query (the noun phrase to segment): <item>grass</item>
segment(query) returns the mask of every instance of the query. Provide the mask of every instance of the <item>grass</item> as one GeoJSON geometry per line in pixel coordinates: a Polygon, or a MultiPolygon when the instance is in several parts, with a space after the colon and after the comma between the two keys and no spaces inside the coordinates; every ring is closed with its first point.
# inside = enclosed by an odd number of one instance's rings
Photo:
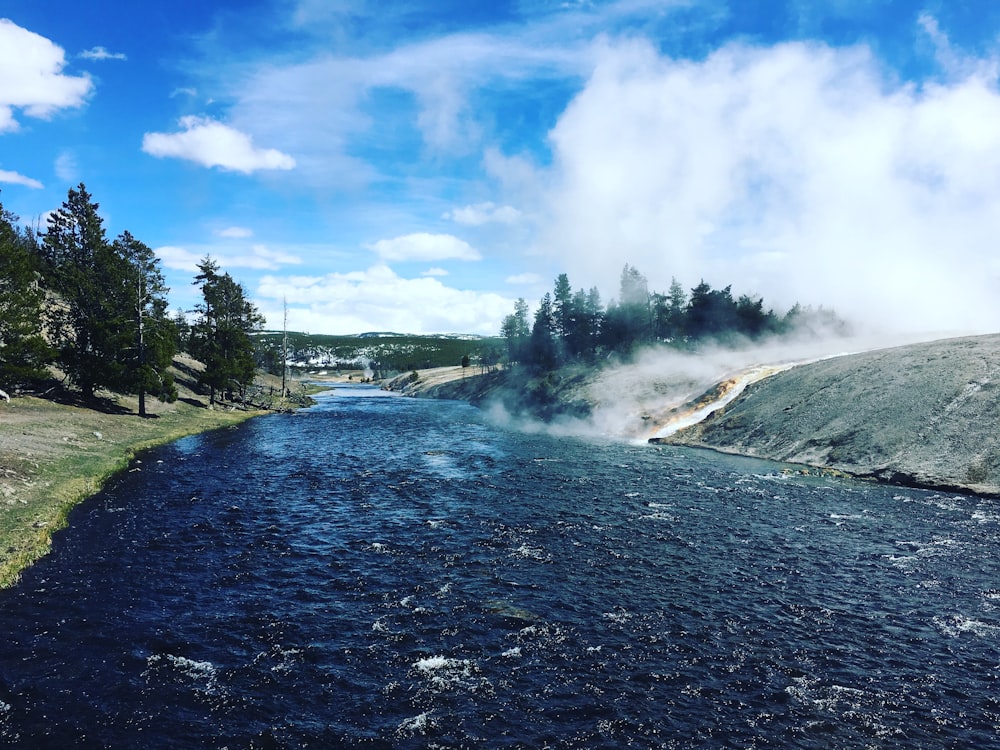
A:
{"type": "Polygon", "coordinates": [[[108,399],[99,410],[32,397],[17,397],[8,404],[0,401],[0,589],[13,585],[25,568],[49,551],[53,533],[64,527],[70,510],[82,500],[96,493],[112,475],[126,468],[137,452],[189,435],[232,426],[262,412],[205,408],[206,399],[193,391],[179,378],[181,399],[172,405],[146,401],[153,418],[141,419],[136,414],[137,400],[126,397],[108,399]]]}

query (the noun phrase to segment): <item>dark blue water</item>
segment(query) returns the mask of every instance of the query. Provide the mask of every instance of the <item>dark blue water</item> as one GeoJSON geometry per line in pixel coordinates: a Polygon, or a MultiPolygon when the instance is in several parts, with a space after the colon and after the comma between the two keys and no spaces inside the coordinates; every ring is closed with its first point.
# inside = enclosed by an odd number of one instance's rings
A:
{"type": "Polygon", "coordinates": [[[995,501],[782,474],[779,466],[704,453],[520,434],[489,425],[477,410],[458,403],[411,400],[346,390],[306,412],[257,419],[236,429],[190,438],[151,453],[74,513],[51,554],[0,597],[0,745],[21,748],[331,748],[344,747],[541,748],[983,748],[1000,746],[1000,510],[995,501]]]}

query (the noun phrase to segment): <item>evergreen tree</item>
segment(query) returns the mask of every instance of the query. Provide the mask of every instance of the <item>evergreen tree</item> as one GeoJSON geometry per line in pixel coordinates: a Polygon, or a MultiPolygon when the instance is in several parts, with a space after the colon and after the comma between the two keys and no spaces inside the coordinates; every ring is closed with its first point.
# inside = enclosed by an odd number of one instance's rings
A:
{"type": "Polygon", "coordinates": [[[82,183],[77,188],[69,190],[67,199],[57,211],[50,215],[41,250],[46,281],[59,300],[50,307],[50,325],[58,350],[58,362],[67,375],[81,390],[84,398],[92,398],[98,387],[116,387],[123,381],[123,369],[116,355],[126,311],[115,307],[115,292],[124,288],[125,267],[106,239],[103,222],[97,212],[98,207],[82,183]]]}
{"type": "Polygon", "coordinates": [[[626,263],[621,274],[618,301],[610,305],[604,317],[602,329],[602,340],[607,349],[629,355],[637,345],[651,341],[652,337],[652,328],[650,298],[646,278],[635,268],[626,263]]]}
{"type": "Polygon", "coordinates": [[[588,350],[591,356],[596,355],[604,319],[604,313],[603,306],[598,288],[594,286],[588,291],[584,307],[584,315],[586,322],[586,333],[588,337],[588,350]]]}
{"type": "Polygon", "coordinates": [[[529,312],[527,303],[522,297],[516,301],[514,312],[505,317],[501,325],[500,336],[505,339],[507,347],[507,358],[509,363],[519,362],[523,358],[528,339],[531,333],[528,322],[528,316],[529,312]]]}
{"type": "Polygon", "coordinates": [[[573,311],[573,294],[567,274],[563,273],[558,276],[554,285],[554,291],[552,299],[555,328],[555,334],[565,342],[572,337],[573,311]]]}
{"type": "Polygon", "coordinates": [[[673,277],[667,294],[669,306],[667,332],[666,338],[673,340],[679,340],[685,333],[685,313],[687,302],[687,297],[684,288],[676,278],[673,277]]]}
{"type": "Polygon", "coordinates": [[[737,306],[731,295],[731,287],[728,286],[722,290],[714,290],[703,280],[692,290],[687,310],[686,321],[687,332],[693,339],[718,338],[739,330],[739,318],[737,312],[737,306]]]}
{"type": "Polygon", "coordinates": [[[171,319],[175,333],[175,350],[178,352],[187,352],[190,346],[191,326],[183,310],[177,309],[174,313],[171,319]]]}
{"type": "Polygon", "coordinates": [[[16,228],[17,217],[6,211],[0,204],[0,388],[13,389],[44,378],[46,374],[46,365],[51,361],[53,353],[44,338],[42,330],[42,314],[45,294],[40,285],[35,260],[37,251],[34,234],[16,228]]]}
{"type": "Polygon", "coordinates": [[[199,318],[192,328],[193,354],[204,363],[205,367],[198,380],[210,388],[210,404],[215,404],[217,391],[231,397],[233,388],[238,388],[242,397],[246,386],[252,382],[256,371],[254,356],[255,349],[251,335],[263,326],[263,318],[247,298],[243,289],[228,273],[220,274],[218,264],[207,255],[198,266],[199,272],[194,283],[201,286],[203,300],[196,310],[199,318]]]}
{"type": "Polygon", "coordinates": [[[527,359],[530,364],[544,370],[551,370],[558,364],[557,349],[557,328],[551,294],[545,293],[535,314],[530,341],[528,346],[529,352],[527,359]]]}
{"type": "Polygon", "coordinates": [[[146,394],[151,393],[163,401],[173,402],[178,397],[173,377],[167,370],[175,354],[176,332],[166,314],[168,291],[159,266],[159,260],[150,248],[126,231],[115,240],[112,248],[125,264],[122,306],[128,313],[128,324],[123,331],[122,349],[125,371],[121,391],[138,394],[139,416],[146,416],[146,394]]]}

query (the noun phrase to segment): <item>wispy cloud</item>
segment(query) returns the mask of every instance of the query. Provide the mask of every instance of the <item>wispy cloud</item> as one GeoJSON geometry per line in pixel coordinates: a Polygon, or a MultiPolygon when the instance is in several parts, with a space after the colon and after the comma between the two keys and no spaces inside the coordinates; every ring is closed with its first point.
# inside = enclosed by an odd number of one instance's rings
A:
{"type": "Polygon", "coordinates": [[[379,240],[371,245],[370,249],[385,261],[433,261],[452,260],[473,261],[481,259],[480,253],[466,242],[452,235],[445,234],[415,233],[390,239],[379,240]]]}
{"type": "Polygon", "coordinates": [[[9,171],[0,169],[0,183],[16,184],[35,189],[43,189],[44,185],[39,181],[25,176],[13,171],[9,171]]]}
{"type": "Polygon", "coordinates": [[[253,231],[245,227],[231,226],[217,232],[218,236],[228,238],[232,238],[241,239],[250,237],[253,235],[253,231]]]}
{"type": "Polygon", "coordinates": [[[127,56],[123,53],[112,53],[102,46],[98,46],[80,53],[80,57],[84,59],[97,61],[110,60],[115,60],[122,61],[127,60],[127,56]]]}
{"type": "Polygon", "coordinates": [[[542,280],[541,276],[535,273],[528,272],[510,276],[505,279],[506,283],[512,285],[531,286],[539,284],[542,280]]]}
{"type": "Polygon", "coordinates": [[[29,117],[47,119],[60,109],[81,107],[93,89],[93,83],[88,75],[70,76],[62,73],[66,63],[64,50],[46,38],[21,27],[7,19],[0,19],[0,93],[0,133],[17,130],[19,126],[15,116],[15,110],[20,110],[29,117]]]}
{"type": "Polygon", "coordinates": [[[264,149],[256,147],[251,136],[234,128],[209,118],[193,116],[187,116],[180,119],[182,131],[174,133],[145,133],[142,148],[144,152],[159,158],[171,157],[189,160],[206,167],[215,167],[247,174],[260,170],[289,170],[295,168],[295,161],[292,157],[273,148],[264,149]]]}
{"type": "Polygon", "coordinates": [[[79,169],[76,155],[71,151],[62,151],[57,157],[54,164],[54,170],[57,177],[62,181],[66,183],[76,183],[79,178],[79,169]]]}
{"type": "Polygon", "coordinates": [[[506,205],[498,205],[492,202],[485,202],[454,209],[444,214],[443,218],[465,225],[478,226],[491,223],[512,224],[521,218],[521,212],[512,206],[506,205]]]}
{"type": "Polygon", "coordinates": [[[183,247],[177,246],[161,246],[154,250],[165,268],[189,272],[196,272],[199,263],[207,256],[211,256],[224,271],[233,271],[237,269],[248,269],[262,271],[274,271],[284,266],[301,264],[302,260],[298,255],[280,250],[274,250],[262,244],[256,244],[247,250],[235,249],[226,247],[204,246],[183,247]]]}

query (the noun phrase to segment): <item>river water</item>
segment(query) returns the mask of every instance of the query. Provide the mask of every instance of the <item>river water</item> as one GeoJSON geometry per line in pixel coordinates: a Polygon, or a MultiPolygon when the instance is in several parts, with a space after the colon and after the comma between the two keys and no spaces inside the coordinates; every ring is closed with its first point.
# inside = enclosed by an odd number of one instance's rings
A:
{"type": "Polygon", "coordinates": [[[986,748],[1000,745],[1000,506],[992,500],[790,474],[773,464],[688,450],[514,432],[489,423],[482,413],[462,403],[411,400],[357,388],[339,389],[310,410],[255,419],[237,428],[190,438],[146,454],[103,492],[77,508],[49,555],[0,597],[0,745],[18,748],[656,748],[986,748]]]}

